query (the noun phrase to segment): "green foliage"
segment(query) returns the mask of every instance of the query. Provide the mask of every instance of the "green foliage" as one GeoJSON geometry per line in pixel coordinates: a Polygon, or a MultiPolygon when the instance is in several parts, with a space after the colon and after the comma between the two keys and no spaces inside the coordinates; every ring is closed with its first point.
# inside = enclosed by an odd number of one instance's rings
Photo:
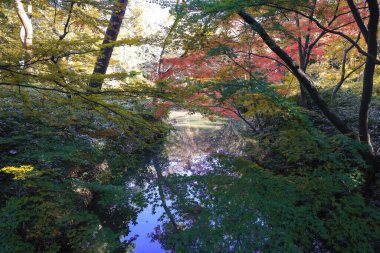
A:
{"type": "MultiPolygon", "coordinates": [[[[113,251],[123,246],[119,241],[119,236],[129,234],[129,223],[134,220],[145,205],[145,200],[139,191],[125,191],[125,175],[132,175],[145,167],[146,159],[142,149],[147,146],[134,142],[115,124],[109,123],[97,115],[76,109],[74,114],[83,115],[82,121],[54,122],[20,110],[8,107],[4,99],[0,121],[1,161],[0,181],[2,185],[0,192],[0,245],[5,245],[1,252],[92,252],[100,250],[113,251]],[[85,117],[91,118],[93,123],[88,123],[85,117]]],[[[57,109],[54,114],[66,113],[57,109]]]]}
{"type": "Polygon", "coordinates": [[[276,127],[271,130],[270,134],[265,134],[259,138],[269,154],[268,159],[272,154],[283,162],[279,166],[267,159],[271,165],[272,169],[281,167],[284,172],[291,168],[296,171],[300,168],[306,171],[314,170],[317,166],[318,170],[322,168],[327,171],[344,170],[355,170],[364,172],[367,166],[361,154],[365,151],[365,146],[356,141],[340,135],[329,137],[315,129],[309,129],[295,125],[292,121],[283,124],[281,127],[276,127]]]}
{"type": "MultiPolygon", "coordinates": [[[[107,229],[100,229],[98,217],[94,214],[84,211],[80,197],[73,192],[68,182],[57,183],[54,177],[62,176],[54,172],[44,172],[44,175],[40,172],[33,177],[28,179],[25,183],[13,186],[15,190],[19,192],[19,196],[12,197],[7,200],[4,207],[0,211],[0,232],[1,230],[0,243],[2,246],[2,252],[58,252],[68,250],[73,250],[77,252],[85,252],[92,251],[109,243],[116,242],[114,237],[117,236],[107,229]]],[[[116,245],[108,245],[109,249],[116,245]]]]}
{"type": "Polygon", "coordinates": [[[254,251],[275,252],[311,252],[315,251],[352,252],[375,252],[373,243],[379,236],[379,211],[367,203],[362,195],[356,192],[357,183],[350,173],[340,172],[328,172],[322,169],[302,176],[291,175],[287,176],[276,175],[252,162],[243,159],[220,156],[215,158],[213,170],[205,175],[183,176],[170,176],[157,183],[166,185],[165,193],[172,201],[170,212],[176,216],[176,228],[165,212],[165,223],[151,236],[163,244],[166,249],[174,249],[179,252],[185,252],[189,250],[196,252],[250,252],[254,251]]]}
{"type": "MultiPolygon", "coordinates": [[[[128,73],[122,68],[107,75],[91,76],[95,59],[98,55],[103,34],[103,27],[107,26],[107,17],[112,11],[113,1],[97,1],[87,0],[82,2],[70,1],[31,1],[33,9],[33,43],[29,61],[19,37],[21,24],[12,1],[1,1],[0,6],[0,52],[0,88],[1,92],[0,127],[0,231],[0,252],[110,252],[133,246],[131,241],[123,245],[119,240],[120,236],[128,234],[130,222],[135,220],[137,214],[146,203],[140,191],[125,191],[125,175],[133,176],[146,166],[145,150],[155,145],[168,129],[166,125],[153,117],[154,109],[146,106],[156,94],[156,89],[151,84],[134,73],[128,73]],[[98,92],[88,92],[88,81],[93,77],[107,79],[104,89],[98,92]]],[[[140,35],[136,34],[112,43],[112,46],[133,45],[144,43],[140,35]]],[[[26,10],[26,2],[22,1],[26,10]]]]}

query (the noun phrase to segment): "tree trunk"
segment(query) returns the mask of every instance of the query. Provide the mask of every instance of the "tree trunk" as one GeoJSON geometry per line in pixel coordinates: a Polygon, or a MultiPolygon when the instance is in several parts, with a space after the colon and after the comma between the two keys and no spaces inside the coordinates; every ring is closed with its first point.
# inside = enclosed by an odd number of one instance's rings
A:
{"type": "Polygon", "coordinates": [[[32,57],[32,53],[33,33],[33,28],[31,19],[32,17],[32,8],[31,1],[28,1],[27,8],[27,12],[26,12],[22,3],[21,0],[15,0],[15,6],[17,14],[22,24],[20,32],[20,39],[25,50],[25,56],[23,66],[27,66],[30,61],[32,57]]]}
{"type": "MultiPolygon", "coordinates": [[[[306,53],[302,44],[302,39],[301,34],[299,31],[298,41],[298,45],[299,61],[301,69],[305,72],[306,72],[306,70],[307,66],[305,57],[306,53]]],[[[302,83],[299,83],[300,88],[300,92],[299,105],[304,108],[306,108],[308,107],[307,100],[307,93],[302,83]]],[[[296,24],[298,29],[300,30],[300,23],[298,15],[296,15],[296,24]]],[[[306,47],[306,40],[305,42],[305,49],[306,47]]]]}
{"type": "MultiPolygon", "coordinates": [[[[353,0],[346,0],[347,3],[354,18],[359,28],[361,33],[362,33],[365,40],[368,44],[368,31],[366,28],[362,18],[360,14],[358,9],[357,9],[355,4],[353,0]]],[[[369,2],[368,0],[367,2],[369,2]]]]}
{"type": "Polygon", "coordinates": [[[368,129],[368,116],[369,108],[371,101],[373,90],[373,80],[375,72],[375,61],[377,54],[377,37],[379,18],[379,8],[377,0],[367,0],[369,11],[370,13],[368,25],[367,50],[367,54],[365,67],[363,77],[363,86],[360,109],[359,114],[359,136],[361,141],[369,145],[372,154],[374,153],[368,129]]]}
{"type": "MultiPolygon", "coordinates": [[[[120,30],[125,13],[128,2],[128,0],[115,0],[114,7],[107,29],[105,35],[102,45],[106,45],[112,43],[116,41],[120,30]]],[[[90,89],[97,90],[101,89],[104,81],[104,77],[100,77],[96,75],[105,75],[107,71],[112,54],[114,46],[110,45],[104,47],[101,51],[98,57],[93,71],[93,75],[89,83],[90,89]]]]}
{"type": "Polygon", "coordinates": [[[279,57],[280,57],[300,83],[302,84],[309,94],[311,98],[326,117],[341,133],[354,137],[356,136],[351,129],[347,126],[345,122],[340,119],[335,113],[331,111],[327,104],[324,100],[320,95],[313,82],[310,78],[295,62],[285,51],[281,49],[265,30],[260,23],[255,20],[252,16],[242,9],[238,14],[239,14],[242,19],[251,26],[251,27],[263,40],[268,47],[279,57]]]}
{"type": "Polygon", "coordinates": [[[348,54],[350,50],[355,46],[352,45],[348,48],[344,48],[344,52],[342,61],[341,66],[341,76],[340,80],[334,89],[332,94],[332,98],[335,98],[337,93],[343,84],[346,79],[346,66],[348,54]]]}

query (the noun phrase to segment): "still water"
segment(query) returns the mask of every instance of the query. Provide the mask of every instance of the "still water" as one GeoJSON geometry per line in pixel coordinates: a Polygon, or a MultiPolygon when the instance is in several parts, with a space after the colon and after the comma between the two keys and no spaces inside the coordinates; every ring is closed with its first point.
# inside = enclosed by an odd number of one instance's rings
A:
{"type": "MultiPolygon", "coordinates": [[[[169,120],[174,127],[163,146],[153,156],[147,170],[149,174],[143,182],[131,181],[127,182],[127,187],[133,189],[140,188],[148,201],[146,208],[138,214],[136,224],[130,224],[130,232],[128,236],[122,239],[133,241],[135,247],[132,252],[138,253],[171,252],[179,251],[187,252],[191,249],[186,245],[193,240],[192,235],[177,236],[195,224],[195,220],[199,218],[203,204],[199,195],[202,191],[197,191],[198,178],[208,174],[216,166],[218,162],[214,155],[240,156],[243,149],[244,142],[233,123],[225,121],[211,121],[199,114],[190,114],[185,111],[173,111],[170,116],[169,120]],[[192,179],[187,183],[182,183],[181,180],[192,179]]],[[[210,220],[205,222],[214,222],[210,220]]]]}

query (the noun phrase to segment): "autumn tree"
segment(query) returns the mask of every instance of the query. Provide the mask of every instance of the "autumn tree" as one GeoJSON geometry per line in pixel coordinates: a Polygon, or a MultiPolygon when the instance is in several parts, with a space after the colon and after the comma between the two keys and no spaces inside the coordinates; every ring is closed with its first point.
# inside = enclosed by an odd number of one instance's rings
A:
{"type": "MultiPolygon", "coordinates": [[[[368,24],[365,28],[363,18],[359,13],[357,6],[351,1],[347,1],[351,11],[349,14],[353,16],[359,28],[365,39],[367,46],[367,51],[363,50],[354,40],[344,33],[327,27],[323,25],[314,18],[309,16],[309,19],[317,24],[324,31],[339,35],[352,43],[362,54],[366,56],[366,62],[363,77],[363,87],[359,115],[359,137],[362,142],[367,144],[373,156],[374,152],[370,138],[370,134],[368,130],[368,112],[373,90],[373,80],[375,72],[375,66],[377,61],[377,37],[379,18],[379,10],[377,1],[367,1],[368,7],[368,24]]],[[[250,14],[244,10],[240,10],[239,14],[244,21],[251,26],[252,30],[258,33],[269,48],[278,55],[289,68],[292,73],[307,90],[313,100],[324,114],[337,129],[344,134],[355,135],[337,115],[331,111],[329,107],[316,89],[314,83],[286,52],[282,50],[266,31],[262,25],[250,14]]],[[[279,6],[274,6],[280,9],[286,9],[305,16],[300,10],[279,6]]],[[[373,170],[368,177],[370,181],[374,180],[375,173],[373,170]]],[[[373,162],[371,157],[369,163],[373,162]]]]}
{"type": "MultiPolygon", "coordinates": [[[[378,3],[369,1],[365,3],[357,3],[350,1],[302,1],[290,2],[278,1],[254,2],[236,1],[195,1],[187,3],[186,8],[178,8],[179,16],[185,16],[178,26],[178,38],[183,38],[183,51],[181,56],[167,58],[162,61],[167,64],[162,70],[162,77],[167,78],[169,83],[198,83],[194,87],[198,99],[206,92],[214,107],[222,108],[244,117],[238,106],[229,100],[217,98],[227,96],[239,89],[247,89],[239,95],[246,97],[239,101],[250,100],[250,85],[260,86],[257,81],[264,79],[274,84],[272,87],[281,93],[284,89],[278,85],[285,80],[286,76],[293,76],[307,92],[314,104],[327,120],[341,133],[354,139],[359,139],[369,150],[363,153],[371,168],[367,174],[367,183],[373,186],[377,169],[375,154],[370,138],[368,127],[368,112],[370,104],[376,65],[379,61],[376,54],[377,50],[378,3]],[[328,66],[322,71],[335,71],[338,80],[337,89],[354,73],[364,67],[358,125],[348,125],[343,117],[328,102],[328,97],[323,96],[319,88],[318,72],[321,64],[328,66]],[[341,56],[341,60],[328,59],[331,48],[345,42],[346,48],[341,56]],[[350,51],[353,58],[357,58],[360,63],[346,74],[347,57],[350,51]],[[218,90],[209,86],[224,87],[218,90]],[[208,82],[207,88],[201,86],[208,82]]],[[[277,96],[273,101],[279,101],[277,96]]],[[[209,102],[203,105],[210,106],[209,102]]],[[[245,108],[247,103],[243,102],[245,108]]]]}
{"type": "MultiPolygon", "coordinates": [[[[299,59],[295,59],[295,54],[280,45],[268,32],[264,25],[268,25],[273,18],[258,22],[250,13],[244,10],[244,7],[249,8],[249,5],[236,2],[237,8],[229,6],[223,8],[218,6],[217,3],[213,4],[204,3],[195,5],[194,9],[202,7],[207,15],[218,13],[231,16],[235,9],[241,8],[237,13],[241,17],[272,51],[285,66],[298,80],[308,92],[310,96],[322,112],[339,131],[347,135],[355,136],[353,130],[345,124],[341,118],[334,112],[331,109],[315,87],[314,81],[306,74],[306,69],[310,62],[312,54],[312,50],[325,35],[332,35],[335,39],[340,37],[351,44],[363,55],[371,58],[371,54],[363,50],[360,44],[356,41],[359,33],[366,34],[366,31],[352,30],[352,23],[355,22],[352,16],[354,12],[346,10],[349,8],[339,1],[335,3],[312,1],[296,7],[295,5],[272,2],[267,4],[258,3],[256,6],[261,6],[262,12],[255,10],[258,16],[264,16],[265,10],[269,13],[278,13],[278,15],[286,14],[295,16],[295,20],[296,26],[302,30],[306,30],[306,34],[303,40],[305,44],[299,43],[303,41],[300,35],[295,34],[294,39],[294,43],[298,48],[298,55],[299,59]],[[322,16],[322,21],[317,20],[316,15],[320,16],[322,11],[326,11],[329,8],[334,10],[329,17],[322,16]],[[341,32],[348,26],[351,28],[350,33],[341,32]],[[310,34],[312,29],[316,29],[314,37],[310,34]],[[304,22],[301,28],[301,17],[304,22]],[[325,22],[325,24],[320,23],[325,22]]],[[[373,21],[368,23],[368,27],[372,26],[372,22],[376,22],[376,15],[373,10],[368,9],[364,6],[360,6],[361,13],[366,10],[370,18],[361,18],[363,24],[366,19],[373,21]]],[[[360,133],[361,140],[370,146],[370,143],[363,133],[369,131],[364,131],[365,126],[362,121],[360,133]]],[[[363,94],[362,104],[368,104],[368,97],[364,91],[363,94]]],[[[364,109],[360,111],[361,118],[366,118],[366,107],[363,105],[364,109]]],[[[289,21],[281,23],[283,28],[289,21]]],[[[372,93],[370,86],[366,92],[372,93]]],[[[374,71],[370,71],[373,79],[374,71]]],[[[356,16],[355,20],[359,20],[356,16]]],[[[376,63],[377,59],[373,59],[376,63]]],[[[369,86],[363,84],[364,87],[369,86]]]]}

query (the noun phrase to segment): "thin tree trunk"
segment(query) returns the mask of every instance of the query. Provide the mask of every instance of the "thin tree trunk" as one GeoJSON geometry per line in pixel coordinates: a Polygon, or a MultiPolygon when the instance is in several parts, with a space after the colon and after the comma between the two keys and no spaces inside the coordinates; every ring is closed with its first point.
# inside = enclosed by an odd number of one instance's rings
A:
{"type": "MultiPolygon", "coordinates": [[[[351,77],[350,76],[364,65],[364,63],[355,68],[350,72],[346,75],[346,66],[348,54],[354,47],[354,45],[349,46],[351,47],[346,48],[345,46],[344,51],[342,62],[341,76],[340,80],[334,89],[332,94],[332,98],[335,98],[337,93],[347,78],[351,77]]],[[[360,35],[362,35],[359,33],[356,43],[358,43],[360,39],[360,35]]]]}
{"type": "Polygon", "coordinates": [[[341,133],[354,137],[356,136],[351,129],[347,126],[345,122],[340,119],[335,113],[331,111],[327,104],[324,100],[320,95],[313,82],[310,78],[295,62],[284,50],[280,48],[264,29],[259,22],[258,22],[249,14],[244,10],[242,10],[238,13],[242,19],[251,26],[251,27],[263,40],[268,47],[286,64],[293,74],[298,80],[305,88],[308,92],[311,98],[326,117],[341,133]]]}
{"type": "Polygon", "coordinates": [[[23,3],[19,0],[15,0],[15,6],[17,14],[22,24],[20,32],[20,39],[25,50],[24,67],[27,66],[30,61],[32,57],[33,32],[33,28],[31,18],[32,20],[32,8],[31,1],[28,1],[27,6],[27,12],[25,11],[23,3]]]}
{"type": "Polygon", "coordinates": [[[377,41],[377,37],[379,18],[379,8],[377,0],[367,0],[369,11],[370,13],[368,25],[367,50],[367,54],[370,55],[366,57],[366,63],[363,76],[363,86],[360,109],[359,112],[359,136],[361,141],[369,145],[372,153],[374,153],[368,129],[368,116],[369,108],[371,101],[373,90],[373,82],[375,71],[375,66],[376,64],[374,59],[376,59],[378,46],[377,41]]]}
{"type": "MultiPolygon", "coordinates": [[[[154,158],[153,159],[153,164],[157,174],[157,181],[158,193],[161,201],[161,205],[169,219],[170,222],[173,228],[173,232],[176,233],[180,233],[180,229],[175,217],[167,203],[164,191],[164,176],[162,175],[162,171],[163,167],[160,163],[160,159],[163,159],[159,156],[154,158]]],[[[178,239],[175,245],[175,249],[179,245],[180,245],[185,249],[186,249],[186,245],[184,241],[178,239]]],[[[185,252],[189,252],[187,249],[185,252]]]]}
{"type": "MultiPolygon", "coordinates": [[[[306,71],[305,56],[303,47],[302,42],[301,33],[299,32],[298,40],[298,44],[299,60],[301,68],[304,71],[306,71]]],[[[300,92],[299,105],[302,107],[307,108],[307,94],[303,84],[300,82],[299,84],[300,88],[300,92]]],[[[298,29],[300,30],[300,24],[298,15],[296,15],[296,24],[298,29]]]]}
{"type": "Polygon", "coordinates": [[[356,22],[359,28],[361,33],[362,33],[365,40],[368,44],[368,31],[359,12],[359,10],[357,9],[355,4],[353,0],[346,0],[347,3],[356,22]]]}
{"type": "MultiPolygon", "coordinates": [[[[107,29],[105,35],[102,45],[106,45],[116,41],[120,30],[125,13],[128,2],[128,0],[115,0],[114,7],[107,29]]],[[[105,75],[112,55],[114,46],[110,45],[104,47],[101,51],[98,57],[93,71],[93,75],[89,83],[90,89],[97,90],[101,89],[104,81],[104,77],[97,75],[105,75]]]]}
{"type": "MultiPolygon", "coordinates": [[[[309,49],[310,37],[310,25],[308,28],[308,32],[305,38],[304,46],[302,43],[302,35],[301,31],[299,15],[297,13],[296,15],[296,24],[299,31],[298,42],[299,59],[300,63],[301,70],[305,72],[305,74],[309,63],[310,57],[309,58],[312,48],[311,46],[309,49]]],[[[301,107],[307,108],[308,106],[307,92],[303,84],[301,82],[300,85],[300,100],[299,102],[301,107]]],[[[309,17],[313,17],[315,12],[317,1],[318,0],[314,0],[314,1],[309,17]]],[[[311,21],[309,20],[309,21],[311,25],[311,21]]],[[[318,38],[316,41],[319,40],[318,38]]]]}

